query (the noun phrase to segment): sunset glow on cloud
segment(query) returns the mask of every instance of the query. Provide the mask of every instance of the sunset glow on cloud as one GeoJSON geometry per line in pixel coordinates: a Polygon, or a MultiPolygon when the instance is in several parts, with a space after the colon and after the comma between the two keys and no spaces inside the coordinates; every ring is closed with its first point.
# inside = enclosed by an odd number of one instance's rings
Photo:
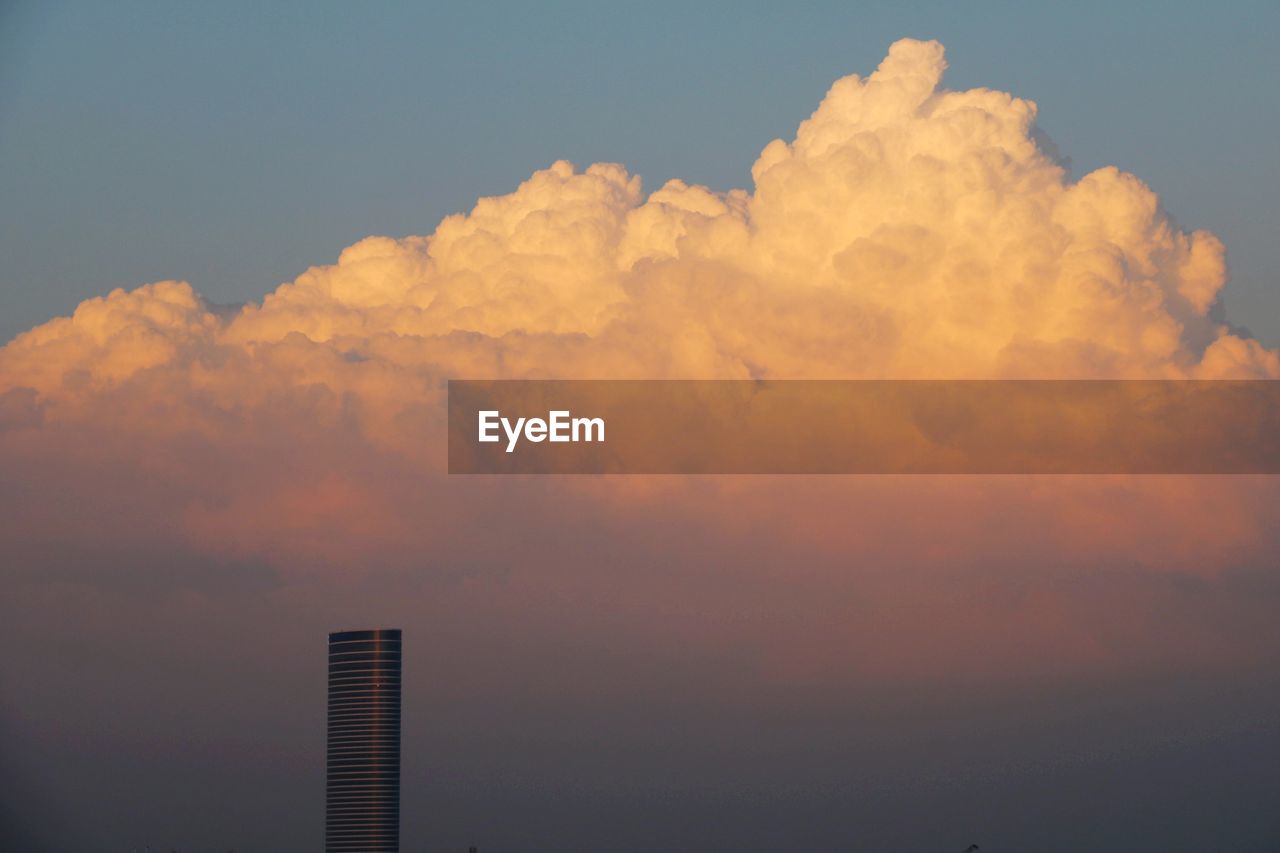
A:
{"type": "Polygon", "coordinates": [[[1223,245],[1209,232],[1186,233],[1161,209],[1157,195],[1134,176],[1106,167],[1073,182],[1037,137],[1035,103],[991,90],[949,91],[941,87],[945,63],[941,44],[903,39],[872,75],[839,79],[793,141],[773,140],[752,167],[755,190],[723,193],[673,180],[647,197],[638,178],[616,164],[596,164],[580,172],[564,161],[536,173],[508,196],[481,199],[469,214],[450,216],[428,237],[370,237],[344,250],[335,265],[314,267],[254,305],[218,317],[185,282],[161,282],[87,301],[74,314],[33,329],[5,348],[0,366],[3,388],[32,387],[51,405],[167,371],[173,381],[235,385],[237,375],[264,373],[356,393],[382,372],[410,371],[420,376],[861,377],[1280,377],[1280,356],[1235,333],[1212,309],[1226,279],[1223,245]]]}
{"type": "MultiPolygon", "coordinates": [[[[1034,103],[996,91],[942,89],[943,46],[903,39],[871,76],[839,79],[792,141],[773,140],[754,165],[755,190],[720,193],[674,180],[647,197],[621,165],[555,163],[506,196],[481,199],[470,213],[448,217],[429,237],[370,237],[344,250],[335,265],[314,267],[255,303],[233,310],[214,308],[184,282],[160,282],[86,301],[73,313],[26,332],[0,351],[5,455],[49,455],[51,468],[77,479],[76,457],[101,451],[157,469],[142,490],[194,545],[292,564],[372,564],[364,549],[432,547],[449,534],[413,517],[420,502],[466,525],[466,487],[441,475],[443,380],[452,377],[904,378],[933,377],[1280,378],[1280,355],[1233,331],[1213,306],[1226,280],[1223,245],[1210,233],[1181,231],[1139,179],[1107,167],[1073,182],[1040,140],[1034,103]],[[408,501],[372,470],[344,471],[330,459],[365,452],[403,460],[419,475],[408,501]],[[275,476],[259,463],[282,452],[304,457],[275,476]],[[297,539],[336,537],[317,554],[297,539]],[[183,459],[182,445],[200,445],[200,459],[183,459]]],[[[1172,488],[1132,482],[1126,488],[1156,505],[1129,523],[1165,529],[1172,513],[1207,540],[1251,541],[1238,519],[1265,512],[1250,488],[1221,487],[1234,523],[1178,509],[1172,488]]],[[[755,494],[786,529],[815,529],[815,542],[829,548],[834,531],[811,515],[775,503],[755,494]]],[[[636,511],[633,487],[618,482],[564,488],[569,493],[603,491],[625,517],[636,511]]],[[[834,485],[824,513],[852,512],[876,485],[834,485]]],[[[1110,539],[1108,532],[1067,515],[1048,524],[1067,526],[1073,546],[1110,539]]],[[[1053,486],[1065,502],[1102,486],[1053,486]]],[[[86,459],[85,499],[112,482],[95,483],[86,459]]],[[[707,513],[742,513],[739,497],[707,513]]],[[[961,522],[949,546],[975,531],[961,522]]],[[[654,486],[667,500],[684,486],[654,486]]],[[[905,490],[908,504],[932,487],[905,490]]]]}
{"type": "MultiPolygon", "coordinates": [[[[1181,232],[1140,180],[1108,167],[1073,181],[1037,139],[1035,104],[1000,92],[943,90],[943,46],[904,39],[872,75],[838,80],[793,141],[774,140],[753,167],[756,190],[720,193],[674,180],[647,197],[621,166],[600,163],[580,172],[564,161],[536,173],[509,196],[481,199],[470,214],[448,217],[430,237],[370,237],[344,250],[335,265],[314,267],[254,304],[232,311],[208,306],[186,282],[160,282],[98,298],[17,338],[0,353],[5,456],[27,458],[31,478],[62,475],[87,504],[112,503],[117,487],[101,454],[141,466],[136,499],[192,548],[267,561],[286,570],[375,571],[389,552],[396,566],[411,567],[424,549],[456,548],[457,529],[483,523],[485,509],[465,497],[476,490],[443,476],[443,380],[452,377],[907,378],[920,377],[1280,377],[1280,355],[1234,333],[1212,306],[1226,279],[1222,244],[1208,232],[1181,232]],[[363,453],[378,462],[350,468],[363,453]]],[[[710,507],[699,490],[673,482],[640,488],[618,481],[546,488],[631,520],[682,504],[715,531],[722,517],[768,516],[784,535],[824,550],[881,551],[904,566],[933,564],[912,526],[944,528],[950,562],[992,555],[982,519],[1002,511],[1043,512],[1044,534],[1089,561],[1132,550],[1153,566],[1211,574],[1223,569],[1221,542],[1247,551],[1269,546],[1269,486],[1215,483],[1225,510],[1209,518],[1173,484],[1136,481],[1043,484],[1041,499],[995,484],[950,485],[970,498],[936,502],[937,486],[848,482],[805,489],[825,495],[818,507],[777,500],[772,486],[719,487],[710,507]],[[1096,517],[1098,494],[1119,494],[1147,510],[1096,517]],[[903,520],[910,506],[930,521],[903,520]]],[[[35,501],[11,533],[59,517],[35,501]]],[[[104,534],[114,538],[143,533],[136,518],[104,534]]],[[[91,533],[76,521],[56,533],[73,541],[91,533]]],[[[1015,534],[1009,561],[1034,544],[1015,534]]]]}

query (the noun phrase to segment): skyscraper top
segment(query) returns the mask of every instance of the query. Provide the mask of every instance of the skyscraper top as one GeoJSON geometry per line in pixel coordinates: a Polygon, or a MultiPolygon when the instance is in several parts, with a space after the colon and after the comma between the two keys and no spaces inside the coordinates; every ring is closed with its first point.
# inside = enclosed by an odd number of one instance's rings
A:
{"type": "Polygon", "coordinates": [[[369,630],[352,630],[329,633],[329,643],[352,641],[367,640],[401,641],[401,629],[371,629],[369,630]]]}

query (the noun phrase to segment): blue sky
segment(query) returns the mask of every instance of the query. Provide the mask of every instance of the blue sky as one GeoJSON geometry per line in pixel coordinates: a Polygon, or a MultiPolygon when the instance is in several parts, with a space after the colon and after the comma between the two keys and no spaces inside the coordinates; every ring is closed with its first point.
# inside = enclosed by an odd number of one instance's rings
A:
{"type": "Polygon", "coordinates": [[[652,189],[673,176],[725,189],[749,185],[749,166],[768,140],[792,134],[837,76],[873,70],[892,41],[903,36],[938,38],[948,46],[950,87],[990,86],[1037,101],[1043,127],[1072,161],[1074,175],[1113,163],[1148,181],[1184,227],[1209,227],[1227,242],[1233,280],[1227,291],[1227,315],[1273,346],[1280,342],[1279,170],[1275,150],[1280,131],[1280,69],[1271,40],[1280,29],[1278,4],[889,4],[632,4],[615,8],[593,3],[416,5],[271,4],[93,3],[5,4],[0,17],[0,340],[70,309],[82,298],[159,279],[184,278],[216,302],[255,299],[366,234],[429,234],[443,215],[469,208],[478,196],[502,193],[554,159],[622,162],[652,189]]]}

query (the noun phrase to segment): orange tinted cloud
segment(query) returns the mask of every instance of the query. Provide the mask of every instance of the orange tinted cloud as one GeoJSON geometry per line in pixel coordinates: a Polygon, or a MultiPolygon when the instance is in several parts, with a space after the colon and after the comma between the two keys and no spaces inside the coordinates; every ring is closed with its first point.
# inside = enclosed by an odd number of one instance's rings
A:
{"type": "Polygon", "coordinates": [[[98,298],[15,339],[0,352],[0,451],[17,486],[4,533],[12,542],[81,541],[108,548],[162,536],[198,553],[267,565],[289,577],[413,573],[466,576],[470,565],[510,565],[511,576],[471,578],[450,595],[536,624],[551,632],[563,601],[614,612],[624,634],[663,629],[695,648],[755,649],[761,673],[796,680],[855,672],[1030,669],[1041,654],[1078,667],[1186,653],[1221,662],[1239,650],[1209,627],[1169,633],[1166,653],[1142,638],[1163,633],[1121,630],[1119,606],[1086,582],[1094,571],[1219,578],[1273,558],[1276,490],[1267,479],[1002,479],[461,481],[444,476],[444,380],[450,377],[1197,377],[1280,378],[1280,355],[1231,330],[1216,308],[1227,277],[1222,243],[1210,233],[1180,231],[1140,179],[1108,167],[1074,181],[1041,141],[1034,103],[998,91],[942,89],[942,45],[904,39],[873,74],[839,79],[792,139],[769,142],[752,168],[753,189],[720,192],[674,180],[649,195],[621,165],[553,163],[507,194],[445,219],[430,236],[368,238],[232,314],[214,311],[186,282],[160,282],[98,298]],[[589,541],[601,529],[623,542],[652,535],[642,553],[677,567],[594,577],[587,562],[608,570],[607,550],[579,553],[549,541],[589,541]],[[740,616],[707,619],[722,605],[740,616]]]}

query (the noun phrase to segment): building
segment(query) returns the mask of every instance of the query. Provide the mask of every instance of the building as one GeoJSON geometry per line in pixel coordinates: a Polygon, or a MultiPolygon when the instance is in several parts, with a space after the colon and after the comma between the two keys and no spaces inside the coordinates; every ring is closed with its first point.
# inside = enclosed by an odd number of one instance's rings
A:
{"type": "Polygon", "coordinates": [[[325,853],[399,853],[399,795],[401,684],[401,630],[384,629],[330,633],[328,640],[328,716],[325,853]]]}

